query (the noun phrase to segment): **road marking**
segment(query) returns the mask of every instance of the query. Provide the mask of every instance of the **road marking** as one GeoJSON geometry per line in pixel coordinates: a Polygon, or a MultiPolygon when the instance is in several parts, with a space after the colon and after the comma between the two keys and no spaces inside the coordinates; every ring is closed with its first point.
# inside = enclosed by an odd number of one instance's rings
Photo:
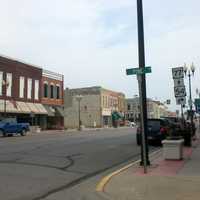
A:
{"type": "MultiPolygon", "coordinates": [[[[98,184],[97,183],[96,190],[98,192],[104,192],[104,189],[105,187],[112,178],[117,175],[131,167],[139,163],[140,161],[141,160],[136,160],[138,161],[135,161],[120,169],[115,171],[108,175],[102,178],[98,184]]],[[[156,154],[160,153],[163,150],[161,149],[160,149],[156,151],[151,153],[150,155],[151,157],[155,155],[156,154]]]]}

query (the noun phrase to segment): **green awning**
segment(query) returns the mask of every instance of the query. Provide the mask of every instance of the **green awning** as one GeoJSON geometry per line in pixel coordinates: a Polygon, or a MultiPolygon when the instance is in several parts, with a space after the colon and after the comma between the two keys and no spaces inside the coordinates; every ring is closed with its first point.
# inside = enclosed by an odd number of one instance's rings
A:
{"type": "Polygon", "coordinates": [[[123,119],[123,117],[121,113],[115,111],[115,112],[112,113],[112,119],[115,120],[123,119]]]}

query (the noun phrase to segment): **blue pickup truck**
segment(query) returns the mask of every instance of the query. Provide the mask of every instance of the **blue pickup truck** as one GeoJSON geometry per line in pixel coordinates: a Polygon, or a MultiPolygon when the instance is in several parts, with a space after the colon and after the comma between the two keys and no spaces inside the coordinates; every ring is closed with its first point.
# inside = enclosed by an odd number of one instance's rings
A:
{"type": "Polygon", "coordinates": [[[30,129],[29,127],[29,123],[19,123],[15,121],[7,121],[2,120],[1,122],[0,120],[0,135],[5,136],[11,135],[15,135],[20,134],[21,136],[25,136],[30,129]]]}

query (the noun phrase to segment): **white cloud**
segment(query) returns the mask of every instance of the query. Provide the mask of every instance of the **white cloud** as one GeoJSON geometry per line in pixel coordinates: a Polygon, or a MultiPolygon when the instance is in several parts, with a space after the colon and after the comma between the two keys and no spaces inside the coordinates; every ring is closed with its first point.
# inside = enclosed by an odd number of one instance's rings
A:
{"type": "MultiPolygon", "coordinates": [[[[13,57],[18,58],[37,65],[44,66],[48,69],[63,73],[65,76],[65,85],[71,87],[78,87],[94,85],[98,85],[125,92],[127,96],[132,96],[137,93],[137,82],[135,77],[127,77],[124,70],[128,67],[137,67],[138,63],[137,50],[136,1],[130,0],[56,0],[19,0],[15,1],[11,0],[4,1],[0,0],[1,5],[0,12],[0,22],[1,26],[0,39],[0,53],[13,57]]],[[[194,61],[198,69],[200,63],[198,53],[200,50],[200,43],[198,39],[200,32],[198,25],[200,19],[200,15],[198,11],[199,3],[197,0],[188,1],[184,0],[170,1],[151,0],[153,1],[144,0],[145,31],[146,49],[146,64],[152,66],[153,73],[147,76],[147,80],[148,96],[155,97],[165,100],[170,97],[173,98],[173,88],[170,68],[175,66],[194,61]]],[[[199,86],[198,83],[199,78],[197,74],[194,80],[194,89],[199,86]]]]}

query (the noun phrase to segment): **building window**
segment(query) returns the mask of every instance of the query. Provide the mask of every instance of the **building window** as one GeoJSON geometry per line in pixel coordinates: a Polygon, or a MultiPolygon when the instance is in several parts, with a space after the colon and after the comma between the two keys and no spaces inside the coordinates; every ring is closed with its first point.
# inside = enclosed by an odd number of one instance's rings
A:
{"type": "Polygon", "coordinates": [[[35,100],[38,100],[39,98],[39,80],[35,80],[35,92],[34,96],[35,100]]]}
{"type": "Polygon", "coordinates": [[[20,80],[19,89],[19,96],[20,98],[24,98],[24,81],[25,81],[24,77],[20,76],[20,80]]]}
{"type": "Polygon", "coordinates": [[[56,98],[59,99],[60,99],[60,86],[58,84],[56,87],[56,98]]]}
{"type": "Polygon", "coordinates": [[[27,85],[27,98],[30,99],[32,98],[32,79],[30,78],[28,78],[27,85]]]}
{"type": "Polygon", "coordinates": [[[54,98],[54,85],[50,85],[50,98],[54,98]]]}
{"type": "Polygon", "coordinates": [[[7,73],[6,80],[7,85],[6,88],[7,88],[6,95],[10,97],[11,97],[12,93],[11,95],[12,87],[12,74],[11,73],[7,73]]]}
{"type": "Polygon", "coordinates": [[[47,98],[48,98],[48,84],[46,83],[45,82],[43,86],[44,88],[44,97],[47,98]]]}
{"type": "Polygon", "coordinates": [[[127,106],[127,110],[130,111],[131,109],[131,105],[129,103],[127,106]]]}
{"type": "Polygon", "coordinates": [[[2,95],[2,91],[3,79],[3,72],[0,72],[0,95],[2,95]]]}

